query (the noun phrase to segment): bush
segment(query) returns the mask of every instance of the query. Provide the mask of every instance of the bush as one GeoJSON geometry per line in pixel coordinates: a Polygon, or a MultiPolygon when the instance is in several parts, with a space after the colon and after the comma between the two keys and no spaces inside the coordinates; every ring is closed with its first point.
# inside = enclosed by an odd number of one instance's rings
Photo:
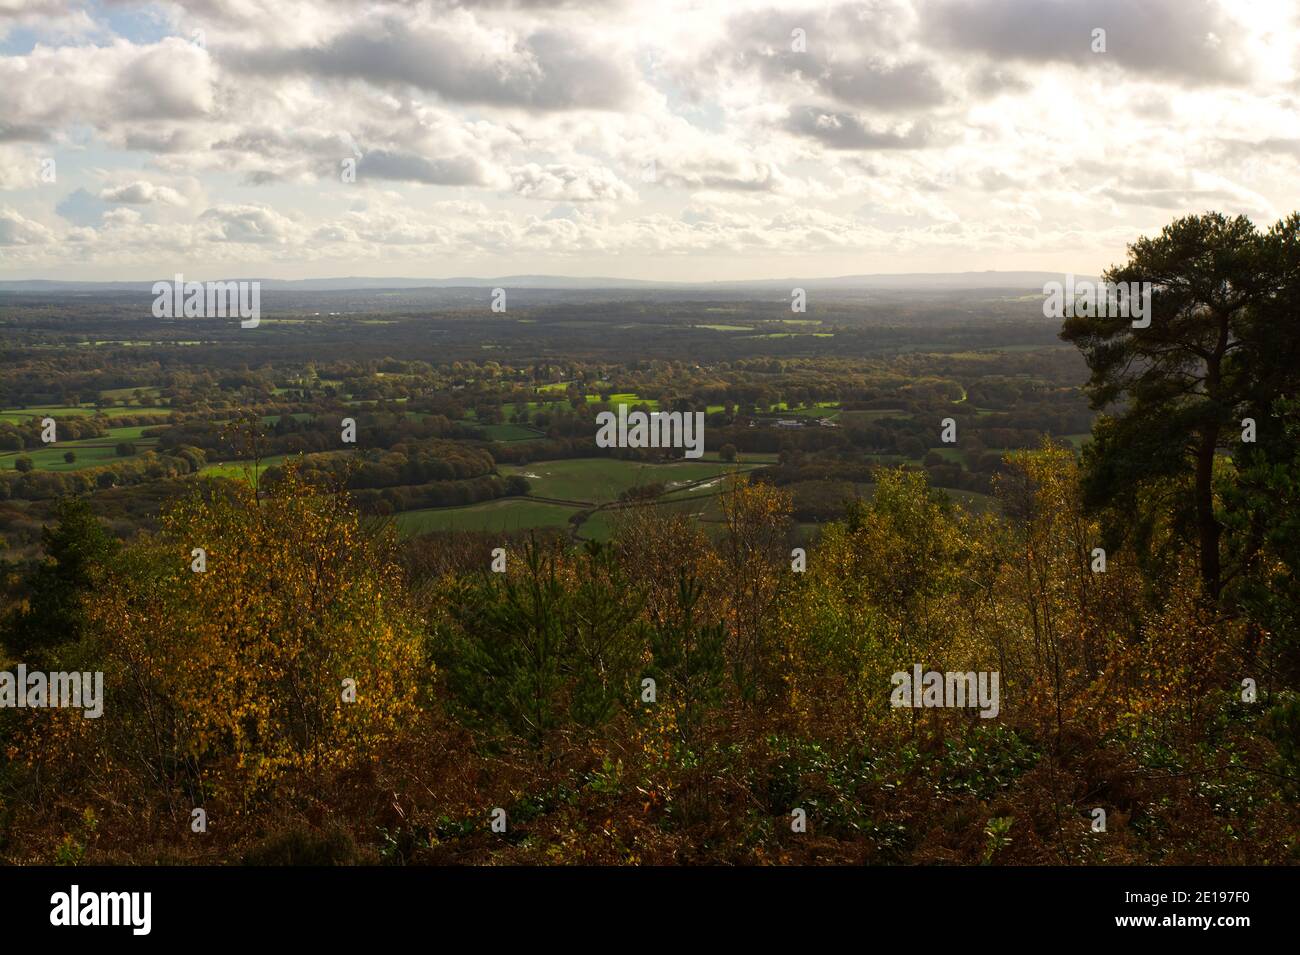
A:
{"type": "Polygon", "coordinates": [[[194,806],[209,798],[232,798],[242,805],[277,791],[279,785],[339,767],[365,765],[413,716],[421,661],[417,619],[403,605],[400,571],[390,552],[392,541],[363,534],[359,516],[340,494],[321,494],[302,483],[290,468],[283,481],[259,502],[250,486],[235,481],[223,489],[208,488],[166,512],[160,534],[136,540],[114,560],[88,609],[90,632],[80,652],[96,658],[108,685],[115,687],[112,718],[78,730],[101,738],[92,740],[125,786],[183,791],[194,806]],[[195,547],[206,551],[204,572],[192,570],[195,547]],[[355,697],[345,699],[346,681],[354,681],[355,697]]]}
{"type": "Polygon", "coordinates": [[[324,832],[318,832],[301,825],[295,825],[267,837],[242,855],[242,864],[252,866],[343,866],[356,864],[358,860],[358,848],[351,834],[341,827],[332,827],[324,832]]]}

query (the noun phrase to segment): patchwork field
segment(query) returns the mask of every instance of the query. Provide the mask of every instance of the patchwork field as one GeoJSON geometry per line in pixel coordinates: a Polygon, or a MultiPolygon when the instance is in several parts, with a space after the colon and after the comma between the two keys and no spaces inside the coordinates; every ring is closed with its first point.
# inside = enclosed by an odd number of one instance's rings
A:
{"type": "Polygon", "coordinates": [[[615,501],[622,492],[638,486],[663,483],[667,493],[701,482],[720,481],[726,474],[751,470],[756,464],[746,463],[726,464],[719,461],[690,461],[668,464],[651,464],[607,458],[581,458],[516,466],[502,466],[499,470],[504,474],[519,474],[529,479],[532,497],[596,504],[615,501]]]}
{"type": "Polygon", "coordinates": [[[288,455],[277,455],[264,458],[260,463],[260,467],[255,470],[253,461],[237,461],[211,463],[203,467],[200,474],[206,477],[221,477],[237,479],[251,477],[255,472],[259,474],[267,469],[278,465],[287,459],[288,455]]]}
{"type": "Polygon", "coordinates": [[[147,386],[143,387],[130,386],[116,389],[111,389],[100,392],[103,397],[118,401],[128,401],[138,397],[142,398],[155,399],[161,394],[161,389],[147,386]]]}
{"type": "Polygon", "coordinates": [[[585,514],[585,520],[577,523],[577,537],[607,539],[618,519],[618,494],[634,487],[655,483],[665,484],[665,494],[656,506],[698,514],[703,521],[721,519],[717,497],[728,474],[748,471],[760,464],[759,457],[773,459],[774,455],[754,456],[756,460],[730,464],[712,459],[666,464],[653,464],[604,458],[585,458],[500,467],[501,474],[519,474],[529,479],[531,490],[528,497],[503,499],[463,507],[423,509],[396,514],[397,525],[405,535],[440,530],[464,530],[497,532],[568,526],[576,515],[585,514]]]}
{"type": "Polygon", "coordinates": [[[59,441],[48,447],[0,453],[0,469],[13,468],[15,460],[21,456],[31,458],[35,470],[66,472],[102,466],[129,459],[137,455],[117,455],[117,444],[128,441],[137,449],[137,454],[151,449],[157,444],[157,438],[143,438],[142,434],[150,426],[133,426],[110,429],[103,437],[66,441],[59,441]],[[73,462],[65,461],[65,455],[70,451],[76,456],[73,462]]]}
{"type": "Polygon", "coordinates": [[[567,506],[529,500],[525,498],[510,498],[457,508],[441,508],[414,510],[395,515],[397,527],[406,535],[449,530],[503,532],[524,530],[542,527],[561,527],[567,525],[575,509],[567,506]]]}
{"type": "MultiPolygon", "coordinates": [[[[401,532],[408,535],[447,530],[479,531],[495,533],[519,531],[545,527],[573,527],[574,536],[580,539],[608,540],[628,512],[605,493],[592,495],[606,498],[595,507],[538,500],[529,497],[498,500],[463,507],[424,509],[397,514],[395,520],[401,532]]],[[[661,512],[689,514],[711,535],[723,532],[722,495],[725,472],[714,472],[714,480],[666,494],[651,505],[661,512]]],[[[987,495],[948,489],[945,493],[956,503],[977,513],[996,507],[996,501],[987,495]]],[[[539,478],[550,492],[593,493],[574,484],[574,473],[539,478]]],[[[856,493],[868,501],[875,492],[874,484],[859,484],[856,493]]],[[[817,524],[799,524],[799,533],[805,540],[816,533],[817,524]]],[[[627,477],[616,473],[605,477],[612,480],[627,477]]]]}
{"type": "Polygon", "coordinates": [[[77,406],[59,405],[31,406],[24,408],[11,408],[0,410],[0,421],[15,423],[22,423],[34,418],[50,417],[54,418],[87,417],[100,413],[109,418],[118,418],[139,415],[170,415],[174,409],[157,405],[143,406],[125,406],[97,409],[92,405],[82,405],[77,406]]]}

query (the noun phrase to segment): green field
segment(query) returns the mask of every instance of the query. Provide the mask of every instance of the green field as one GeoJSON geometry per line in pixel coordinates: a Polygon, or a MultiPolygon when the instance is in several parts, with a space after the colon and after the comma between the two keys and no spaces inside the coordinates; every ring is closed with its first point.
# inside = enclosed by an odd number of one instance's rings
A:
{"type": "Polygon", "coordinates": [[[25,422],[34,417],[40,418],[47,417],[77,417],[92,416],[95,412],[93,406],[30,406],[23,409],[6,409],[0,412],[0,421],[5,421],[17,423],[25,422]]]}
{"type": "Polygon", "coordinates": [[[570,507],[518,498],[506,498],[464,507],[422,509],[397,514],[395,520],[400,530],[406,534],[414,534],[452,530],[502,532],[544,527],[565,527],[575,510],[570,507]]]}
{"type": "Polygon", "coordinates": [[[662,482],[669,493],[693,482],[719,479],[729,472],[749,470],[753,465],[744,463],[726,464],[716,461],[690,461],[668,464],[652,464],[608,458],[582,458],[543,462],[519,466],[502,466],[499,470],[504,474],[521,474],[529,480],[531,496],[569,501],[599,504],[617,500],[620,493],[636,486],[662,482]]]}
{"type": "MultiPolygon", "coordinates": [[[[659,409],[659,403],[657,399],[644,398],[635,393],[615,393],[610,396],[609,403],[613,408],[619,405],[642,406],[652,411],[659,409]]],[[[588,402],[597,402],[602,399],[597,395],[587,395],[588,402]]]]}
{"type": "MultiPolygon", "coordinates": [[[[32,406],[25,408],[11,408],[0,411],[0,421],[15,423],[23,423],[34,417],[39,418],[50,417],[59,418],[92,416],[98,412],[92,405],[70,406],[32,406]]],[[[170,415],[174,409],[160,406],[148,406],[146,407],[116,407],[102,409],[101,413],[110,418],[140,415],[170,415]]]]}
{"type": "Polygon", "coordinates": [[[106,438],[88,439],[90,443],[102,442],[110,439],[115,442],[130,441],[138,445],[142,443],[156,443],[156,439],[143,438],[144,432],[167,426],[153,425],[140,425],[108,428],[106,438]]]}
{"type": "Polygon", "coordinates": [[[143,406],[139,407],[129,406],[103,409],[102,413],[110,418],[140,415],[171,415],[175,409],[161,406],[143,406]]]}
{"type": "MultiPolygon", "coordinates": [[[[530,415],[543,411],[550,411],[569,407],[567,398],[559,397],[551,400],[543,400],[523,402],[506,402],[501,405],[502,416],[508,420],[520,410],[525,410],[530,415]]],[[[634,393],[620,393],[611,395],[610,404],[614,406],[625,404],[629,406],[643,406],[649,410],[658,410],[658,400],[643,398],[634,393]]],[[[538,393],[562,394],[569,383],[556,383],[551,385],[542,385],[537,388],[538,393]]],[[[588,394],[585,399],[589,403],[596,403],[602,400],[598,394],[588,394]]],[[[477,415],[472,408],[466,415],[465,420],[473,422],[477,415]]]]}
{"type": "MultiPolygon", "coordinates": [[[[721,506],[726,474],[747,469],[745,465],[724,465],[715,460],[668,464],[651,464],[600,458],[587,458],[499,468],[505,474],[522,474],[530,479],[530,497],[501,499],[462,507],[421,509],[396,515],[395,521],[404,535],[449,530],[503,532],[545,527],[566,527],[579,512],[587,511],[586,518],[575,526],[579,539],[608,540],[629,509],[617,502],[618,492],[637,485],[662,480],[668,489],[653,505],[660,513],[685,513],[700,521],[710,536],[723,531],[721,506]]],[[[950,498],[970,510],[980,513],[997,507],[994,498],[974,492],[942,489],[950,498]]],[[[866,500],[874,493],[874,484],[860,484],[857,492],[866,500]]],[[[800,525],[806,536],[817,527],[800,525]]]]}
{"type": "MultiPolygon", "coordinates": [[[[511,402],[503,403],[501,407],[502,415],[507,419],[511,418],[516,412],[522,408],[529,414],[561,407],[567,407],[567,401],[563,399],[558,399],[554,401],[534,401],[517,403],[511,402]]],[[[467,419],[473,421],[477,416],[472,408],[467,415],[467,419]]]]}
{"type": "Polygon", "coordinates": [[[117,401],[127,401],[135,398],[135,394],[138,390],[142,398],[155,399],[161,394],[160,388],[149,386],[143,387],[128,387],[105,390],[99,393],[104,397],[117,401]]]}
{"type": "MultiPolygon", "coordinates": [[[[253,461],[236,460],[228,462],[218,462],[205,465],[200,472],[204,477],[220,477],[236,479],[245,478],[251,476],[254,470],[253,461]]],[[[282,463],[289,455],[273,455],[262,459],[258,473],[282,463]]]]}
{"type": "Polygon", "coordinates": [[[104,466],[128,459],[116,454],[115,445],[110,443],[96,446],[88,446],[79,442],[58,443],[49,449],[29,449],[23,452],[12,452],[0,456],[0,467],[7,469],[13,468],[15,459],[21,454],[32,459],[35,470],[64,472],[104,466]],[[67,451],[74,451],[77,459],[72,463],[65,462],[64,456],[67,451]]]}
{"type": "Polygon", "coordinates": [[[685,510],[707,521],[719,521],[718,495],[728,474],[747,470],[759,463],[758,458],[774,459],[774,455],[756,455],[754,462],[725,464],[715,459],[666,464],[653,464],[604,458],[589,458],[542,462],[520,466],[500,466],[502,474],[519,474],[528,478],[531,488],[529,497],[501,499],[463,507],[421,509],[396,515],[396,522],[403,533],[412,534],[440,530],[465,530],[499,532],[545,527],[566,527],[577,512],[591,509],[590,517],[580,526],[579,535],[584,538],[607,539],[618,520],[617,507],[599,507],[616,503],[620,492],[639,485],[662,482],[667,490],[657,506],[672,511],[685,510]]]}
{"type": "Polygon", "coordinates": [[[35,470],[64,472],[104,466],[129,459],[134,456],[119,457],[116,452],[116,444],[129,440],[140,452],[151,450],[157,443],[157,438],[142,438],[142,432],[153,426],[132,426],[108,429],[106,435],[100,437],[58,442],[46,447],[0,453],[0,469],[13,469],[15,459],[21,455],[32,459],[35,470]],[[64,461],[64,454],[69,451],[75,452],[76,460],[71,463],[64,461]]]}
{"type": "Polygon", "coordinates": [[[792,407],[785,401],[772,404],[770,413],[782,417],[805,417],[835,419],[842,413],[838,406],[838,402],[821,402],[812,406],[792,407]]]}

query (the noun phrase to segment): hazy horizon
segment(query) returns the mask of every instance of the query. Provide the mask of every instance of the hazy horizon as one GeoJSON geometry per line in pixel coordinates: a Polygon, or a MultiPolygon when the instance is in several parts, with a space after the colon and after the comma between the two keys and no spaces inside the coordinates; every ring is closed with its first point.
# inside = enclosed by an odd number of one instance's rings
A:
{"type": "MultiPolygon", "coordinates": [[[[811,288],[869,289],[902,288],[928,289],[1036,288],[1041,282],[1059,278],[1065,273],[1021,270],[954,272],[868,273],[859,275],[791,276],[779,278],[698,282],[635,279],[617,276],[524,274],[495,276],[381,276],[341,275],[294,279],[281,279],[252,274],[184,275],[186,281],[259,281],[271,287],[325,287],[341,290],[430,287],[435,288],[486,287],[503,282],[526,288],[528,282],[538,282],[537,288],[585,290],[592,289],[719,289],[784,288],[792,283],[804,282],[811,288]]],[[[69,288],[148,287],[158,281],[172,281],[176,276],[133,277],[108,280],[72,280],[42,276],[24,279],[0,278],[0,293],[24,286],[37,286],[54,290],[69,288]]],[[[1071,273],[1081,280],[1097,278],[1087,273],[1071,273]]]]}

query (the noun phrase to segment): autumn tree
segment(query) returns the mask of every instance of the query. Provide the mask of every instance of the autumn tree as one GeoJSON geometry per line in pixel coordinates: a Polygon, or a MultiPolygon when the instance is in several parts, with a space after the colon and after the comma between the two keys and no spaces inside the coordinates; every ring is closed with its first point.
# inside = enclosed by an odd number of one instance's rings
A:
{"type": "Polygon", "coordinates": [[[388,539],[365,533],[358,515],[341,493],[325,493],[300,481],[292,468],[259,502],[244,481],[197,493],[165,514],[160,532],[132,543],[110,569],[88,610],[87,646],[105,672],[106,716],[92,728],[103,735],[94,744],[107,758],[94,764],[109,786],[129,780],[132,789],[162,791],[174,810],[216,797],[245,805],[282,788],[280,784],[376,759],[384,743],[413,718],[421,668],[420,623],[404,605],[401,576],[388,539]]]}
{"type": "Polygon", "coordinates": [[[779,659],[772,629],[775,605],[790,576],[790,556],[789,539],[792,504],[790,493],[768,484],[733,478],[721,504],[726,532],[721,548],[723,563],[721,585],[729,604],[728,624],[729,656],[737,689],[742,699],[777,701],[784,681],[778,667],[779,659]]]}

